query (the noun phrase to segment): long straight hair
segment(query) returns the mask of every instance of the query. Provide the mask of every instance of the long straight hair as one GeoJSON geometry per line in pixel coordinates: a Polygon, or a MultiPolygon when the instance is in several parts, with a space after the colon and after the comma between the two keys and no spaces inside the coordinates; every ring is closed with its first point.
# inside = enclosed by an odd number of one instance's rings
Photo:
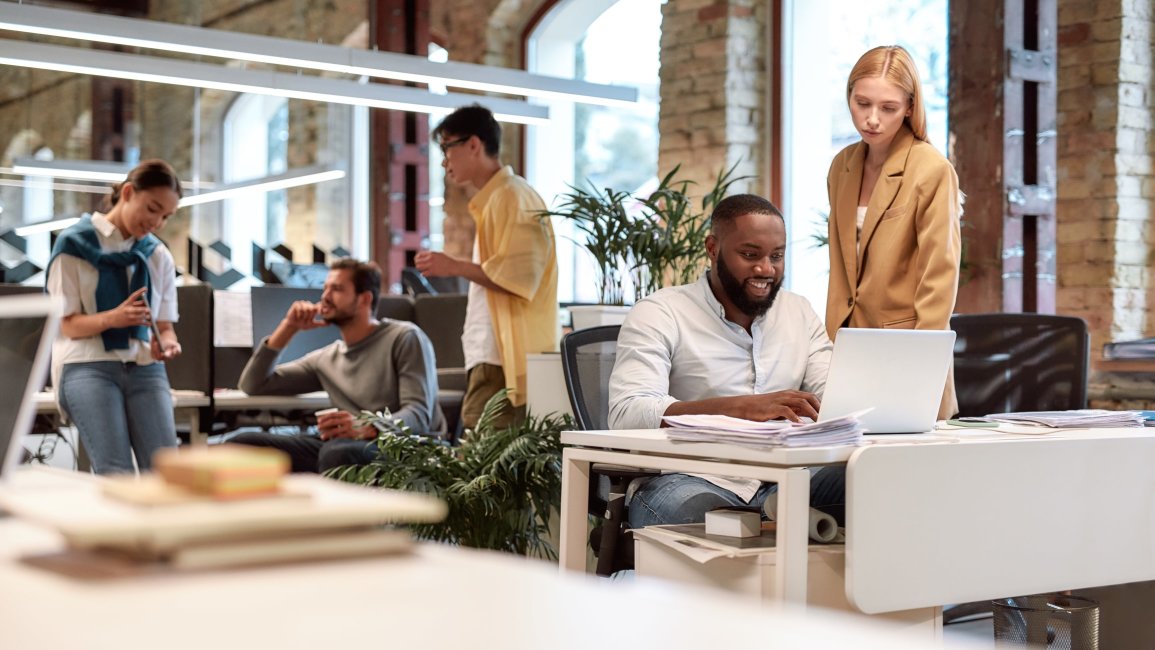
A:
{"type": "Polygon", "coordinates": [[[846,97],[849,103],[855,83],[862,78],[882,78],[892,83],[906,93],[910,102],[910,115],[904,118],[904,122],[919,140],[929,142],[926,129],[926,114],[921,85],[916,65],[907,50],[900,46],[878,46],[870,50],[861,57],[851,70],[847,84],[846,97]]]}

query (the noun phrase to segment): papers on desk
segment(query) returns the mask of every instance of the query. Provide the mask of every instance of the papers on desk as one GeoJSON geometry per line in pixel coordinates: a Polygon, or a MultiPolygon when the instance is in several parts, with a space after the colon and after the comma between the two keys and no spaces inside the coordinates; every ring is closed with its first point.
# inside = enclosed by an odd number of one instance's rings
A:
{"type": "Polygon", "coordinates": [[[720,415],[695,415],[667,416],[662,419],[670,427],[667,431],[668,440],[679,442],[721,442],[756,447],[782,447],[825,446],[859,443],[863,429],[858,417],[868,411],[861,411],[846,416],[821,422],[798,423],[779,420],[759,422],[720,415]]]}
{"type": "Polygon", "coordinates": [[[1123,428],[1144,426],[1144,417],[1137,411],[1115,411],[1096,409],[1081,409],[1064,411],[1044,411],[992,414],[984,417],[987,421],[1015,424],[1031,424],[1057,428],[1123,428]]]}

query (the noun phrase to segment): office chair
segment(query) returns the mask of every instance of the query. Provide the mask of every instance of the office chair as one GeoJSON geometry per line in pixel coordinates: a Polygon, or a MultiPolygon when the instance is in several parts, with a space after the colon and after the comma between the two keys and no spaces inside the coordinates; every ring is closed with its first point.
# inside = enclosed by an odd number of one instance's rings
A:
{"type": "MultiPolygon", "coordinates": [[[[565,336],[561,342],[562,364],[568,393],[575,420],[582,430],[608,430],[608,384],[616,356],[616,342],[620,326],[612,325],[577,330],[565,336]]],[[[656,472],[606,464],[592,464],[590,473],[589,510],[591,515],[605,520],[590,533],[590,544],[598,558],[596,570],[597,575],[608,576],[617,571],[633,567],[633,547],[625,527],[625,500],[628,487],[632,479],[655,476],[656,472]]]]}
{"type": "Polygon", "coordinates": [[[404,267],[401,272],[401,283],[403,291],[407,294],[412,297],[423,294],[431,294],[435,295],[439,293],[437,289],[433,287],[428,278],[427,278],[415,268],[411,267],[404,267]]]}
{"type": "MultiPolygon", "coordinates": [[[[1029,411],[1081,409],[1086,407],[1089,360],[1089,346],[1086,322],[1079,318],[1030,313],[954,314],[949,325],[956,333],[954,357],[955,384],[960,416],[983,416],[988,414],[1029,411]]],[[[956,605],[944,609],[943,624],[949,624],[991,614],[990,600],[956,605]]]]}
{"type": "Polygon", "coordinates": [[[415,268],[406,266],[402,271],[401,279],[402,291],[413,298],[423,294],[463,294],[468,293],[469,283],[463,276],[448,276],[426,277],[415,268]]]}
{"type": "Polygon", "coordinates": [[[1081,318],[1028,313],[957,314],[951,318],[951,327],[957,334],[954,358],[955,381],[960,416],[978,416],[1004,412],[1077,409],[1086,407],[1089,358],[1089,344],[1086,324],[1081,318]]]}

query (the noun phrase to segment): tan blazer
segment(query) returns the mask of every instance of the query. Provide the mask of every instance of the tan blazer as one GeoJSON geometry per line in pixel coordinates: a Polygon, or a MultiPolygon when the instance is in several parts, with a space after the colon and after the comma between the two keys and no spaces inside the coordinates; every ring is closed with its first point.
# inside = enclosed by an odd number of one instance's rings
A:
{"type": "MultiPolygon", "coordinates": [[[[856,235],[856,215],[867,146],[861,142],[846,147],[834,159],[828,173],[830,278],[825,323],[832,341],[840,327],[931,329],[948,329],[957,294],[961,244],[960,224],[961,200],[957,176],[951,164],[928,143],[916,139],[907,127],[896,135],[868,205],[859,247],[856,235]]],[[[952,369],[945,388],[939,415],[943,419],[957,412],[952,369]]]]}

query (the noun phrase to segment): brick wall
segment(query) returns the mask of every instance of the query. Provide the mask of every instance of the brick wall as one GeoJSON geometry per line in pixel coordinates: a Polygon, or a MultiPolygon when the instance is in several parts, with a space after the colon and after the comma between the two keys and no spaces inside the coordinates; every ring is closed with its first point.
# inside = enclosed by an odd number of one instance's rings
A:
{"type": "Polygon", "coordinates": [[[765,145],[766,52],[765,25],[768,19],[766,3],[747,0],[731,2],[708,0],[671,0],[662,7],[663,18],[661,44],[661,88],[659,170],[663,174],[681,163],[681,176],[694,180],[701,187],[709,187],[718,171],[738,163],[737,174],[755,177],[735,187],[736,191],[760,191],[766,174],[765,145]]]}
{"type": "MultiPolygon", "coordinates": [[[[1058,228],[1058,312],[1085,318],[1090,328],[1092,359],[1099,360],[1104,342],[1137,338],[1155,333],[1155,289],[1151,282],[1151,244],[1155,239],[1152,223],[1155,194],[1151,163],[1155,142],[1149,134],[1155,109],[1155,82],[1152,71],[1153,24],[1151,6],[1144,0],[1059,0],[1059,130],[1058,228]]],[[[1091,384],[1092,400],[1095,405],[1133,407],[1132,397],[1155,396],[1155,383],[1136,376],[1121,376],[1099,372],[1091,384]]]]}
{"type": "MultiPolygon", "coordinates": [[[[522,35],[529,21],[548,0],[445,0],[432,3],[430,22],[433,40],[448,49],[451,60],[523,69],[522,35]]],[[[467,207],[472,191],[446,180],[443,231],[445,253],[465,260],[471,258],[475,227],[467,207]]],[[[524,128],[516,125],[504,124],[503,131],[501,161],[513,166],[515,173],[522,174],[522,143],[524,139],[524,128]]],[[[433,174],[430,182],[438,182],[439,174],[433,174]]],[[[456,92],[466,92],[461,89],[452,89],[456,92]]]]}

